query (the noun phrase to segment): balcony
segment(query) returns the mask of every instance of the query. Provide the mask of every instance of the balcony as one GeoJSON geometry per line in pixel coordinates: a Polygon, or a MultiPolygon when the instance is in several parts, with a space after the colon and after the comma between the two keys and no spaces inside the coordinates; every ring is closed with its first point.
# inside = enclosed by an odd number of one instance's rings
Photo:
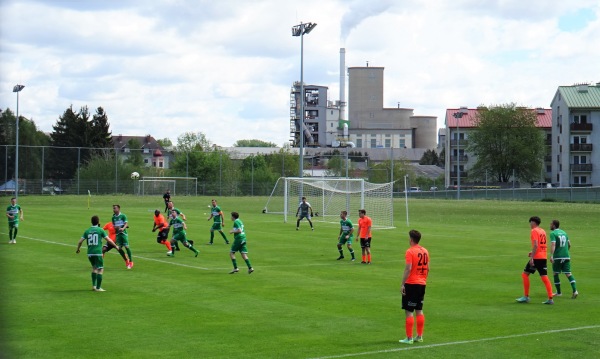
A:
{"type": "Polygon", "coordinates": [[[450,161],[453,162],[457,162],[459,160],[461,162],[467,162],[468,160],[468,156],[466,155],[462,155],[460,156],[450,156],[450,161]]]}
{"type": "MultiPolygon", "coordinates": [[[[469,173],[465,171],[461,171],[460,174],[461,178],[466,178],[468,174],[469,173]]],[[[450,172],[450,177],[452,177],[456,178],[457,176],[457,172],[450,172]]]]}
{"type": "Polygon", "coordinates": [[[592,172],[592,164],[572,164],[571,167],[571,171],[574,172],[592,172]]]}
{"type": "MultiPolygon", "coordinates": [[[[458,141],[458,145],[460,146],[464,146],[468,145],[468,140],[466,139],[461,139],[458,141]]],[[[457,145],[457,140],[453,139],[451,140],[450,141],[450,146],[452,146],[456,147],[457,145]]]]}
{"type": "Polygon", "coordinates": [[[570,130],[573,131],[580,131],[591,132],[593,129],[592,123],[571,123],[570,126],[570,130]]]}
{"type": "Polygon", "coordinates": [[[570,144],[570,150],[573,152],[591,152],[593,147],[592,144],[570,144]]]}

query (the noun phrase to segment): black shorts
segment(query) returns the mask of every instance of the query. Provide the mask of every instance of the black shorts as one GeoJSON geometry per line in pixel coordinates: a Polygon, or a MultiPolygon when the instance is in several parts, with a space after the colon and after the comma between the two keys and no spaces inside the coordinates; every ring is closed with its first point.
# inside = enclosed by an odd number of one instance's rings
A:
{"type": "Polygon", "coordinates": [[[360,244],[361,248],[370,248],[371,244],[371,237],[367,237],[369,238],[361,238],[360,240],[360,244]]]}
{"type": "Polygon", "coordinates": [[[547,275],[547,259],[534,259],[534,264],[535,265],[531,266],[530,261],[528,261],[524,270],[524,272],[531,273],[529,274],[534,274],[537,270],[540,276],[547,275]]]}
{"type": "Polygon", "coordinates": [[[402,296],[402,309],[412,312],[415,310],[422,310],[425,293],[426,286],[418,284],[405,284],[405,292],[406,294],[402,296]]]}
{"type": "Polygon", "coordinates": [[[161,230],[158,232],[156,240],[157,240],[157,243],[160,243],[167,240],[168,238],[169,228],[161,230]]]}

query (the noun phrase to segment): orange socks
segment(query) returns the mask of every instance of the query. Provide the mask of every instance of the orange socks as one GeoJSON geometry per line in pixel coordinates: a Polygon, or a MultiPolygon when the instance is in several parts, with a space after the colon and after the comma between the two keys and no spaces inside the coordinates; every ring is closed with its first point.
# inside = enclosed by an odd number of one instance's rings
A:
{"type": "Polygon", "coordinates": [[[530,283],[529,276],[527,273],[523,272],[522,274],[524,291],[524,296],[528,297],[529,295],[530,283]]]}
{"type": "Polygon", "coordinates": [[[417,336],[418,336],[422,337],[423,335],[424,326],[425,322],[425,318],[423,314],[421,314],[416,316],[417,326],[417,336]]]}
{"type": "Polygon", "coordinates": [[[362,261],[365,262],[366,262],[366,255],[362,255],[362,261]]]}
{"type": "Polygon", "coordinates": [[[170,251],[172,251],[172,248],[170,243],[167,239],[167,241],[162,241],[161,243],[165,245],[168,249],[170,251]]]}
{"type": "Polygon", "coordinates": [[[553,297],[552,290],[552,286],[550,281],[547,275],[543,276],[541,276],[542,281],[544,284],[546,288],[547,294],[549,299],[552,299],[553,297]]]}
{"type": "Polygon", "coordinates": [[[413,336],[414,317],[412,316],[408,316],[410,317],[406,317],[405,325],[405,329],[407,338],[412,338],[413,336]]]}
{"type": "Polygon", "coordinates": [[[367,262],[371,262],[371,255],[370,252],[367,256],[367,262]]]}

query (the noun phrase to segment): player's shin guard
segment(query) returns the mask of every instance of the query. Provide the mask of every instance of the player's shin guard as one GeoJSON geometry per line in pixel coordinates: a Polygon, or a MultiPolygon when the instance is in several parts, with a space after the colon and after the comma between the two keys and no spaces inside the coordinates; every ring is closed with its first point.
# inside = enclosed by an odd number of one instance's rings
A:
{"type": "Polygon", "coordinates": [[[12,241],[13,237],[13,229],[15,228],[9,228],[9,241],[12,241]]]}
{"type": "Polygon", "coordinates": [[[547,275],[545,275],[540,277],[545,286],[549,300],[553,298],[552,291],[552,286],[550,281],[547,275]]]}
{"type": "Polygon", "coordinates": [[[16,239],[18,231],[18,229],[19,228],[15,227],[13,232],[13,236],[12,238],[13,240],[16,239]]]}
{"type": "Polygon", "coordinates": [[[349,249],[349,251],[351,255],[352,258],[354,259],[355,258],[355,254],[353,249],[349,249]]]}
{"type": "Polygon", "coordinates": [[[416,316],[417,328],[417,336],[422,337],[423,335],[425,320],[424,314],[420,314],[416,316]]]}
{"type": "Polygon", "coordinates": [[[129,247],[126,247],[126,251],[130,262],[134,261],[132,259],[132,253],[129,247]]]}
{"type": "Polygon", "coordinates": [[[97,283],[97,273],[93,272],[91,273],[92,283],[93,287],[96,287],[97,283]]]}
{"type": "Polygon", "coordinates": [[[406,317],[405,324],[405,329],[407,338],[412,338],[413,336],[414,318],[413,316],[408,316],[410,317],[406,317]]]}
{"type": "Polygon", "coordinates": [[[232,263],[235,270],[236,269],[238,268],[236,259],[232,259],[232,263]]]}
{"type": "Polygon", "coordinates": [[[523,272],[522,275],[524,292],[524,296],[527,297],[529,296],[530,283],[529,276],[527,273],[523,272]]]}
{"type": "Polygon", "coordinates": [[[249,259],[245,259],[245,262],[248,268],[252,268],[252,266],[249,259]]]}
{"type": "Polygon", "coordinates": [[[576,286],[576,281],[573,275],[569,275],[567,278],[569,281],[572,288],[573,292],[577,291],[576,286]]]}
{"type": "Polygon", "coordinates": [[[103,280],[103,275],[99,273],[97,275],[96,288],[99,289],[101,288],[102,278],[103,280]]]}
{"type": "Polygon", "coordinates": [[[560,294],[561,292],[561,287],[560,278],[558,273],[554,273],[554,284],[557,292],[555,293],[560,294]]]}
{"type": "Polygon", "coordinates": [[[119,249],[118,251],[119,253],[126,263],[130,262],[129,261],[129,258],[128,260],[127,256],[123,250],[124,249],[119,249]]]}

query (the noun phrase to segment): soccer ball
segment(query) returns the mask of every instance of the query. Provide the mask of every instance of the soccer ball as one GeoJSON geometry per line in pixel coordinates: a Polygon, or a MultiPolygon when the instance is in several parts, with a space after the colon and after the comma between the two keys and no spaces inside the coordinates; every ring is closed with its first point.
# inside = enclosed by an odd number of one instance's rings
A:
{"type": "Polygon", "coordinates": [[[131,175],[131,179],[137,180],[138,178],[139,180],[140,174],[137,172],[132,172],[131,175]]]}

